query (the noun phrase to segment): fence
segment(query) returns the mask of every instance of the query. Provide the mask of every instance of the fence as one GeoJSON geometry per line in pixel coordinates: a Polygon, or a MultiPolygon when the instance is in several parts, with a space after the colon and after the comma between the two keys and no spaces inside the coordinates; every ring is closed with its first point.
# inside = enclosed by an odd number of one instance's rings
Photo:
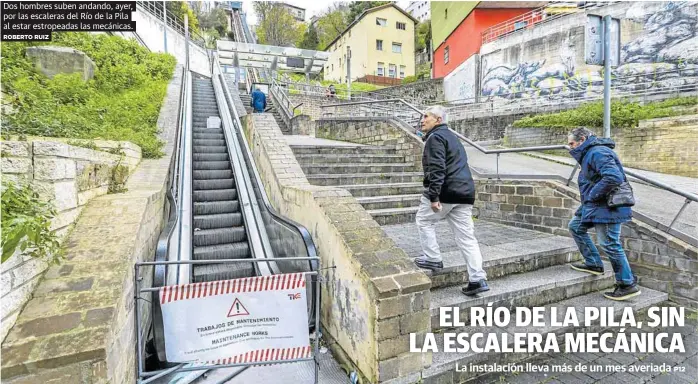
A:
{"type": "MultiPolygon", "coordinates": [[[[161,20],[163,19],[164,12],[163,7],[163,2],[155,1],[136,1],[137,5],[141,7],[146,11],[150,13],[157,18],[161,20]]],[[[185,30],[183,21],[171,16],[168,12],[166,16],[167,25],[175,31],[185,37],[185,30]]],[[[190,26],[190,41],[199,46],[205,49],[205,39],[198,31],[194,30],[190,26]]]]}
{"type": "Polygon", "coordinates": [[[513,33],[532,28],[539,24],[554,20],[589,9],[603,7],[613,4],[618,3],[618,1],[609,1],[607,2],[585,2],[580,5],[569,6],[569,2],[551,2],[542,7],[534,9],[526,13],[495,25],[487,29],[482,32],[482,45],[499,39],[513,33]]]}

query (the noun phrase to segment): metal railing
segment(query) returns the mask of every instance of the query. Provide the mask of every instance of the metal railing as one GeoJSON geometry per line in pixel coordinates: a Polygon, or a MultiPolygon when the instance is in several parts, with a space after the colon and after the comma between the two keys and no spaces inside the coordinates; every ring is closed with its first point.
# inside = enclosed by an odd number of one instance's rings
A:
{"type": "MultiPolygon", "coordinates": [[[[626,174],[657,188],[673,193],[686,199],[683,205],[668,225],[660,223],[644,215],[638,215],[640,220],[656,228],[668,233],[694,245],[698,245],[698,238],[674,229],[675,224],[690,202],[698,202],[698,195],[693,193],[681,190],[636,172],[624,170],[626,174]]],[[[394,106],[381,107],[380,104],[389,102],[400,104],[403,108],[410,109],[416,114],[422,113],[418,108],[400,99],[393,99],[382,101],[365,101],[326,105],[320,106],[323,110],[322,119],[330,119],[338,117],[355,117],[361,110],[355,106],[370,105],[370,109],[378,109],[383,117],[388,117],[396,119],[410,126],[410,123],[402,119],[394,106]],[[333,112],[325,111],[330,108],[334,108],[333,112]],[[344,113],[336,113],[343,109],[344,113]]],[[[461,134],[449,128],[460,140],[468,144],[484,154],[496,154],[496,178],[501,179],[499,172],[499,162],[500,154],[505,153],[531,152],[553,150],[570,150],[567,145],[555,145],[513,148],[487,149],[461,134]]],[[[569,178],[561,180],[569,186],[580,165],[575,164],[569,178]]],[[[522,175],[528,177],[541,175],[522,175]]],[[[551,177],[545,174],[546,179],[551,177]]]]}
{"type": "Polygon", "coordinates": [[[494,25],[483,31],[481,35],[483,44],[497,40],[513,33],[532,28],[540,24],[548,22],[591,9],[603,7],[613,4],[618,3],[618,1],[599,2],[585,2],[580,6],[566,6],[569,2],[557,2],[550,2],[545,6],[535,9],[516,17],[494,25]],[[555,11],[556,4],[561,6],[559,10],[555,11]]]}
{"type": "MultiPolygon", "coordinates": [[[[159,20],[162,20],[164,13],[162,1],[136,1],[136,4],[159,20]]],[[[183,20],[171,16],[171,13],[166,13],[166,24],[176,32],[183,36],[185,35],[185,29],[183,20]]],[[[190,37],[191,35],[190,41],[200,47],[206,49],[205,39],[200,33],[189,27],[190,37]]]]}

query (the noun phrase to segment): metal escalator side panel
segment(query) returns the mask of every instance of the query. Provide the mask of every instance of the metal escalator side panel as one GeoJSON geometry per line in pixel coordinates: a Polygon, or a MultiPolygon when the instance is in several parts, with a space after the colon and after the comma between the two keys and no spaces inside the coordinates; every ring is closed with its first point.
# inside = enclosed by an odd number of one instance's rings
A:
{"type": "MultiPolygon", "coordinates": [[[[304,262],[283,261],[283,257],[290,252],[290,256],[302,256],[317,257],[318,253],[311,236],[308,230],[297,222],[281,216],[276,212],[268,199],[256,167],[256,165],[243,130],[238,128],[241,126],[240,119],[235,109],[230,90],[224,85],[223,91],[229,106],[229,110],[234,118],[233,124],[237,126],[236,132],[242,151],[243,156],[254,183],[254,189],[259,199],[268,233],[272,239],[272,246],[276,255],[276,261],[269,263],[274,273],[284,273],[304,271],[318,271],[320,264],[316,261],[308,261],[306,266],[301,266],[304,262]],[[281,236],[282,229],[286,230],[290,236],[281,236]],[[296,240],[293,245],[289,247],[289,240],[296,240]]],[[[315,308],[315,294],[318,282],[317,275],[315,280],[307,284],[308,295],[309,325],[314,328],[316,313],[319,308],[315,308]]],[[[227,84],[222,79],[221,84],[227,84]]]]}

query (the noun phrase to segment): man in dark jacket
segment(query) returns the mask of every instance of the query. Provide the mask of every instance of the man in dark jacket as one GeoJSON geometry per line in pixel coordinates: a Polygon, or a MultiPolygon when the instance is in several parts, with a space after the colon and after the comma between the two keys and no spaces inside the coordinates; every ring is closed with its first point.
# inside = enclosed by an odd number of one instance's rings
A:
{"type": "Polygon", "coordinates": [[[251,95],[251,105],[253,108],[255,113],[261,113],[265,111],[266,105],[266,96],[262,91],[257,88],[255,88],[251,95]]]}
{"type": "Polygon", "coordinates": [[[620,240],[621,224],[632,219],[631,207],[608,207],[606,196],[626,179],[620,160],[613,150],[615,143],[609,138],[597,138],[592,131],[585,128],[577,128],[568,135],[568,144],[571,148],[570,153],[580,165],[578,181],[580,191],[581,205],[570,222],[568,227],[584,258],[585,262],[572,264],[573,269],[593,274],[600,275],[604,272],[603,264],[598,250],[587,233],[588,229],[594,227],[600,247],[609,258],[615,274],[616,286],[615,291],[603,293],[605,297],[614,300],[624,300],[639,295],[640,292],[620,240]]]}
{"type": "Polygon", "coordinates": [[[417,266],[437,271],[443,268],[443,263],[436,237],[435,224],[442,219],[447,220],[455,236],[456,242],[466,262],[469,280],[469,284],[461,290],[469,296],[489,290],[486,280],[486,274],[482,267],[482,258],[479,245],[474,235],[474,224],[472,218],[472,210],[475,199],[475,185],[468,165],[466,152],[456,135],[448,129],[444,107],[439,106],[427,108],[423,117],[421,130],[425,144],[422,162],[424,173],[424,191],[416,218],[423,255],[415,259],[417,266]]]}

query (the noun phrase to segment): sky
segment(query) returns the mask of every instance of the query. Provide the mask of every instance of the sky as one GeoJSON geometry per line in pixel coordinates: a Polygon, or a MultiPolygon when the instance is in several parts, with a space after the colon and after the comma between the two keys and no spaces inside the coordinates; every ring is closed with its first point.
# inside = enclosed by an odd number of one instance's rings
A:
{"type": "MultiPolygon", "coordinates": [[[[332,2],[330,1],[308,0],[287,0],[286,3],[302,8],[306,8],[306,22],[310,20],[311,17],[324,11],[332,2]]],[[[243,9],[247,15],[247,21],[249,25],[257,25],[257,18],[254,12],[253,5],[253,1],[249,0],[243,0],[243,9]]],[[[398,0],[396,4],[404,9],[409,5],[409,0],[398,0]]],[[[349,3],[349,1],[340,1],[344,3],[349,3]]]]}

